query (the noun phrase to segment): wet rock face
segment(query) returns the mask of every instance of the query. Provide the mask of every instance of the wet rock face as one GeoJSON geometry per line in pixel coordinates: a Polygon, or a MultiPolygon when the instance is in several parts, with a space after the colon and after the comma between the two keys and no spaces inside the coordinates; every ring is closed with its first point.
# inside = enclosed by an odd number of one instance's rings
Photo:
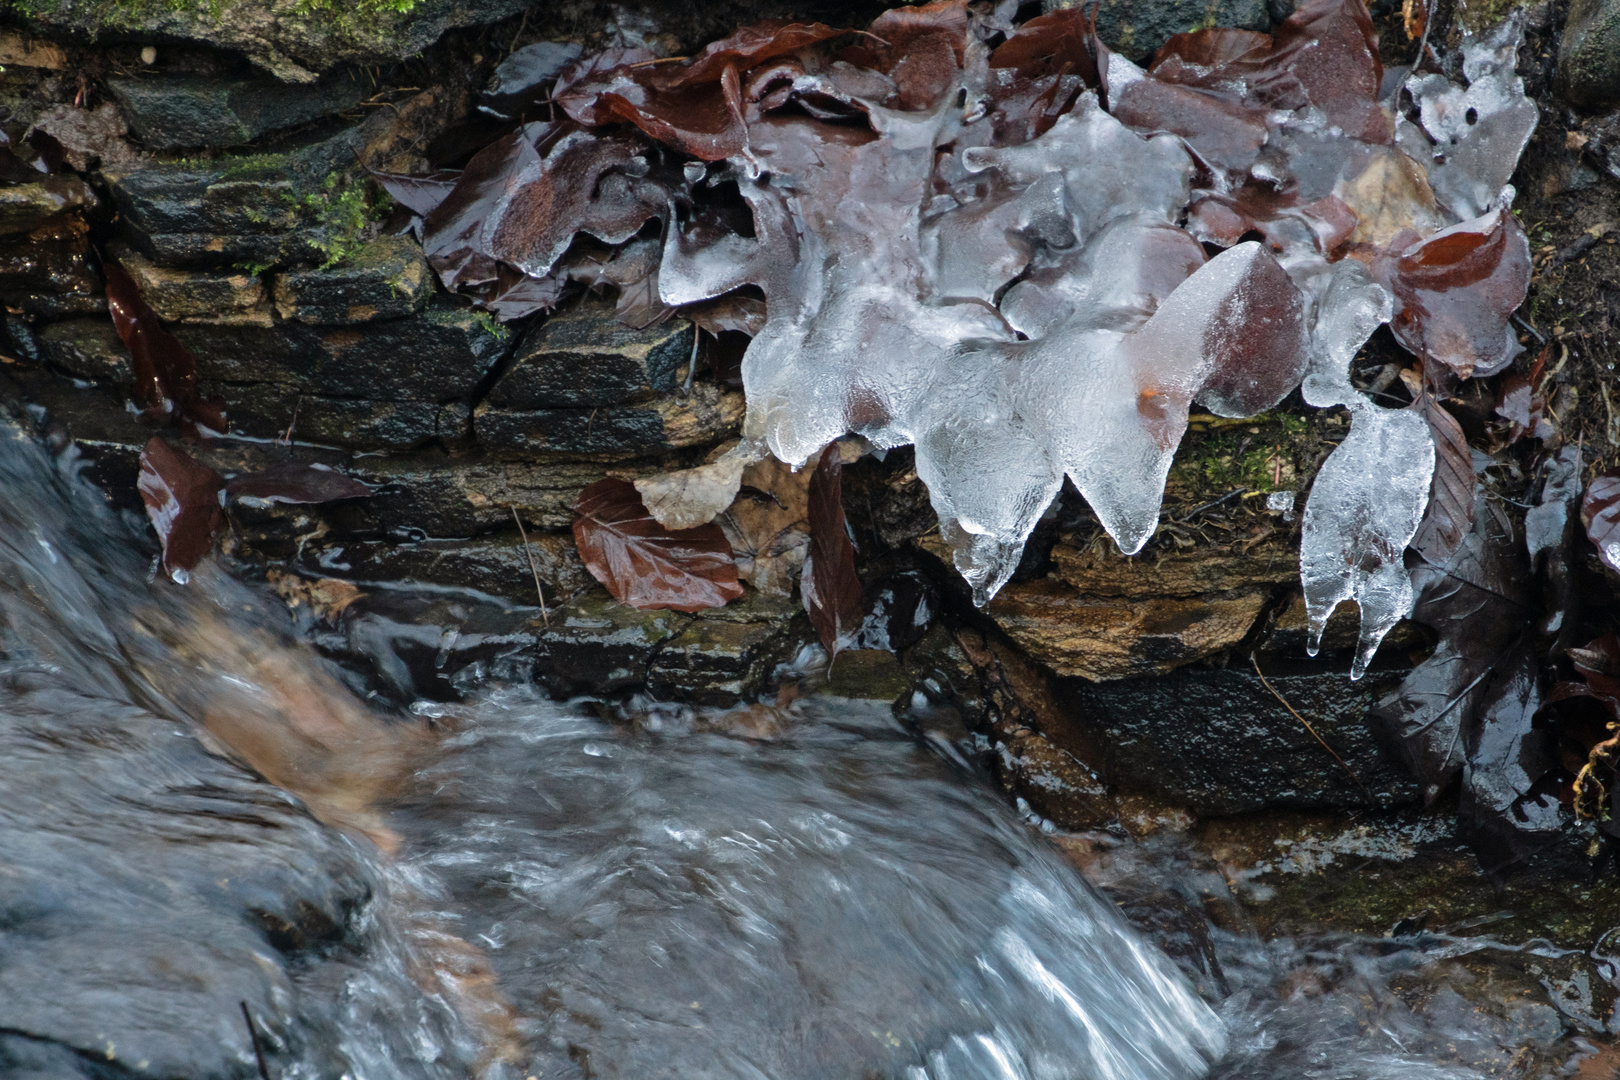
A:
{"type": "Polygon", "coordinates": [[[1572,0],[1558,55],[1558,86],[1564,96],[1578,105],[1593,107],[1620,103],[1620,5],[1613,0],[1572,0]]]}
{"type": "MultiPolygon", "coordinates": [[[[1268,31],[1272,22],[1271,5],[1265,0],[1216,0],[1212,3],[1201,0],[1099,0],[1095,15],[1098,36],[1110,47],[1132,58],[1149,55],[1174,34],[1213,26],[1268,31]]],[[[1046,0],[1047,11],[1084,6],[1071,0],[1046,0]]],[[[1296,5],[1290,3],[1283,9],[1284,15],[1296,5]]]]}
{"type": "Polygon", "coordinates": [[[268,78],[225,79],[183,75],[163,77],[150,74],[109,78],[106,84],[128,119],[131,132],[144,146],[157,150],[199,147],[231,147],[249,144],[265,134],[335,114],[358,103],[366,96],[360,78],[348,72],[339,72],[316,83],[290,85],[268,78]]]}

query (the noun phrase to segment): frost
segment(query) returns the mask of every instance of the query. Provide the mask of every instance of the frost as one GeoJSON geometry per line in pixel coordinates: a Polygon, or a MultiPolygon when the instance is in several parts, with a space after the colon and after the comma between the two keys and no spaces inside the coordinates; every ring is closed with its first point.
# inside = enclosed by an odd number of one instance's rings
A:
{"type": "Polygon", "coordinates": [[[1350,433],[1320,468],[1304,511],[1301,547],[1301,576],[1310,627],[1309,654],[1316,655],[1327,620],[1339,603],[1352,600],[1360,607],[1360,636],[1351,674],[1357,680],[1364,674],[1385,634],[1412,611],[1413,589],[1403,556],[1423,517],[1435,463],[1435,450],[1425,420],[1414,411],[1385,409],[1362,402],[1353,408],[1350,433]]]}

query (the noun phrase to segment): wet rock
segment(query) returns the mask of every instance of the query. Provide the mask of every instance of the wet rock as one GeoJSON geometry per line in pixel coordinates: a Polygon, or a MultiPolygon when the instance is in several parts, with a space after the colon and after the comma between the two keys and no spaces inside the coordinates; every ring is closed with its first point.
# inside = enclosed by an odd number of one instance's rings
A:
{"type": "Polygon", "coordinates": [[[108,253],[133,279],[142,297],[163,321],[199,319],[216,323],[250,325],[268,328],[273,324],[266,289],[258,278],[242,272],[230,273],[165,269],[157,266],[126,245],[112,246],[108,253]]]}
{"type": "Polygon", "coordinates": [[[1077,712],[1096,733],[1096,744],[1106,748],[1107,775],[1203,813],[1233,814],[1273,807],[1315,808],[1404,805],[1419,800],[1420,791],[1404,770],[1387,759],[1366,718],[1371,706],[1398,683],[1402,672],[1376,669],[1354,684],[1347,678],[1348,660],[1325,656],[1316,666],[1296,665],[1295,670],[1268,674],[1269,683],[1332,749],[1331,754],[1247,667],[1222,670],[1183,668],[1161,676],[1092,683],[1077,679],[1065,684],[1077,712]]]}
{"type": "Polygon", "coordinates": [[[320,73],[342,64],[387,64],[416,55],[451,28],[489,24],[516,14],[526,7],[524,0],[421,0],[405,12],[388,5],[314,6],[300,0],[238,0],[227,5],[157,3],[115,6],[36,4],[19,13],[26,24],[50,36],[68,35],[92,39],[108,32],[139,43],[203,45],[241,54],[284,83],[312,83],[320,73]]]}
{"type": "Polygon", "coordinates": [[[515,352],[513,364],[490,389],[489,404],[503,410],[542,410],[622,405],[675,390],[677,372],[690,358],[694,330],[684,319],[638,330],[626,326],[616,320],[612,303],[589,297],[585,302],[557,314],[529,333],[515,352]]]}
{"type": "Polygon", "coordinates": [[[109,319],[104,318],[76,318],[48,324],[40,329],[37,339],[42,356],[48,362],[77,378],[117,386],[132,386],[134,381],[131,357],[109,319]]]}
{"type": "Polygon", "coordinates": [[[174,326],[174,333],[197,356],[199,378],[217,383],[276,383],[313,395],[389,401],[441,402],[467,398],[508,351],[509,336],[491,331],[485,321],[447,297],[438,297],[415,318],[381,321],[358,327],[311,326],[285,321],[270,327],[196,322],[174,326]]]}
{"type": "Polygon", "coordinates": [[[756,697],[765,687],[776,665],[790,658],[803,634],[791,634],[790,626],[799,612],[793,604],[751,592],[746,597],[723,608],[701,612],[658,650],[648,667],[648,689],[657,697],[720,707],[725,707],[756,697]]]}
{"type": "MultiPolygon", "coordinates": [[[[1215,26],[1265,31],[1270,29],[1271,19],[1267,0],[1101,0],[1094,11],[1098,35],[1110,47],[1132,58],[1143,57],[1151,53],[1173,34],[1215,26]]],[[[1084,6],[1074,0],[1046,0],[1046,10],[1084,6]]]]}
{"type": "Polygon", "coordinates": [[[408,316],[420,310],[432,294],[432,277],[419,245],[407,236],[390,236],[373,241],[332,267],[296,269],[274,277],[275,308],[281,318],[309,324],[341,325],[408,316]]]}
{"type": "Polygon", "coordinates": [[[660,648],[686,630],[693,617],[672,611],[642,611],[617,603],[604,590],[594,589],[550,614],[549,625],[541,630],[535,652],[535,674],[552,692],[564,695],[585,694],[607,694],[639,689],[646,683],[652,661],[660,648]]]}
{"type": "Polygon", "coordinates": [[[828,670],[828,692],[839,696],[860,699],[895,701],[911,690],[910,680],[898,657],[886,650],[868,649],[847,649],[839,652],[833,659],[828,670]]]}
{"type": "Polygon", "coordinates": [[[55,318],[104,313],[105,303],[102,280],[92,261],[87,227],[81,218],[64,216],[55,219],[28,234],[0,239],[0,303],[39,318],[55,318]]]}
{"type": "Polygon", "coordinates": [[[289,434],[299,442],[364,450],[410,450],[435,441],[449,443],[462,441],[470,431],[470,409],[464,402],[388,401],[328,397],[303,393],[293,386],[281,384],[225,384],[205,382],[199,385],[204,394],[224,400],[229,432],[250,438],[283,439],[289,434]]]}
{"type": "Polygon", "coordinates": [[[98,167],[105,169],[130,166],[140,160],[140,154],[126,141],[127,127],[116,105],[106,100],[93,110],[70,104],[53,104],[38,112],[29,131],[39,130],[51,135],[61,147],[63,160],[73,170],[83,173],[98,167]]]}
{"type": "Polygon", "coordinates": [[[88,211],[96,206],[98,201],[92,190],[77,176],[58,175],[45,177],[36,183],[0,187],[0,234],[28,233],[37,229],[59,214],[88,211]]]}
{"type": "Polygon", "coordinates": [[[164,150],[192,147],[234,147],[252,142],[265,134],[331,115],[358,104],[366,95],[362,82],[353,73],[341,72],[312,84],[290,85],[262,77],[236,78],[155,75],[151,73],[109,77],[105,83],[125,113],[134,135],[146,148],[164,150]]]}
{"type": "Polygon", "coordinates": [[[566,600],[595,584],[579,557],[570,534],[528,532],[528,544],[516,532],[466,539],[392,543],[385,541],[329,541],[304,544],[300,561],[316,573],[335,574],[361,582],[412,581],[470,589],[519,604],[537,604],[533,575],[539,573],[548,606],[566,600]]]}
{"type": "Polygon", "coordinates": [[[745,409],[743,394],[723,391],[711,384],[697,384],[689,395],[665,397],[644,405],[570,409],[509,410],[484,403],[474,412],[476,439],[490,450],[512,452],[555,452],[622,456],[717,443],[738,434],[745,409]]]}
{"type": "Polygon", "coordinates": [[[1592,107],[1620,102],[1620,3],[1615,0],[1572,0],[1559,49],[1557,83],[1560,93],[1577,105],[1592,107]]]}

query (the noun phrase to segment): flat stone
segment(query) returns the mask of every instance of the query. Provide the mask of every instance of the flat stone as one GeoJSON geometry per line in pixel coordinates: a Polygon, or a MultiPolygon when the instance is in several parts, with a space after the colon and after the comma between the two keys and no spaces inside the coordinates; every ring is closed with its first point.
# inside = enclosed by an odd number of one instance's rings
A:
{"type": "Polygon", "coordinates": [[[910,679],[898,658],[893,653],[883,650],[859,649],[846,649],[837,654],[830,665],[828,675],[828,692],[841,697],[887,701],[896,700],[911,690],[910,679]]]}
{"type": "Polygon", "coordinates": [[[37,229],[58,214],[89,211],[97,205],[98,201],[92,190],[78,177],[67,175],[43,177],[39,182],[0,188],[0,234],[26,233],[37,229]]]}
{"type": "Polygon", "coordinates": [[[47,324],[40,329],[36,337],[43,359],[77,378],[120,386],[132,386],[134,381],[132,359],[109,319],[80,317],[47,324]]]}
{"type": "Polygon", "coordinates": [[[197,356],[199,377],[217,383],[279,383],[313,395],[399,401],[446,401],[469,397],[492,367],[504,357],[511,338],[491,331],[486,322],[448,297],[436,297],[417,317],[368,323],[364,328],[311,326],[285,321],[269,327],[194,322],[176,325],[172,331],[197,356]]]}
{"type": "Polygon", "coordinates": [[[653,658],[664,644],[679,636],[692,620],[691,616],[671,611],[642,611],[617,603],[603,590],[596,588],[550,614],[549,626],[541,630],[536,648],[536,674],[555,694],[606,694],[638,689],[645,684],[653,658]]]}
{"type": "Polygon", "coordinates": [[[1376,669],[1354,684],[1347,679],[1348,659],[1268,673],[1268,681],[1333,749],[1331,754],[1246,666],[1219,670],[1184,668],[1162,676],[1093,683],[1077,680],[1067,685],[1076,714],[1096,732],[1095,744],[1104,748],[1107,776],[1203,814],[1237,814],[1268,808],[1314,809],[1405,805],[1420,801],[1420,790],[1403,769],[1386,757],[1367,718],[1373,703],[1399,683],[1401,672],[1376,669]]]}
{"type": "Polygon", "coordinates": [[[408,316],[420,310],[433,293],[432,276],[419,244],[407,236],[387,236],[365,245],[358,253],[331,267],[298,269],[274,276],[275,309],[281,318],[309,324],[351,324],[408,316]]]}
{"type": "Polygon", "coordinates": [[[1557,85],[1561,94],[1575,104],[1588,107],[1610,104],[1620,100],[1620,3],[1615,0],[1572,0],[1558,54],[1557,85]]]}
{"type": "Polygon", "coordinates": [[[474,412],[475,435],[481,444],[495,451],[549,452],[613,455],[629,455],[717,443],[738,434],[746,406],[741,392],[725,392],[710,384],[697,384],[689,396],[668,396],[643,405],[572,409],[508,410],[485,403],[474,412]]]}
{"type": "Polygon", "coordinates": [[[650,661],[648,676],[650,692],[658,697],[725,708],[758,695],[779,659],[780,648],[772,648],[781,635],[786,619],[779,623],[703,618],[701,614],[665,644],[650,661]]]}
{"type": "Polygon", "coordinates": [[[533,574],[538,571],[548,606],[568,599],[594,585],[594,579],[585,568],[569,534],[529,532],[527,545],[516,531],[466,539],[398,543],[348,540],[304,543],[301,560],[313,572],[338,575],[361,582],[416,582],[470,589],[516,603],[537,604],[533,574]]]}
{"type": "Polygon", "coordinates": [[[1105,823],[1113,815],[1115,804],[1093,770],[1040,733],[1027,727],[1012,731],[998,746],[995,765],[998,777],[1037,813],[1068,829],[1094,828],[1105,823]]]}
{"type": "Polygon", "coordinates": [[[1158,556],[1124,557],[1111,548],[1096,550],[1059,542],[1051,550],[1054,577],[1080,592],[1097,597],[1153,597],[1194,596],[1299,583],[1298,549],[1288,545],[1268,546],[1242,556],[1218,549],[1196,549],[1183,553],[1164,553],[1158,556]]]}
{"type": "Polygon", "coordinates": [[[470,408],[462,402],[386,401],[327,397],[301,393],[294,387],[281,384],[201,384],[204,394],[223,398],[230,433],[254,438],[281,439],[291,427],[295,441],[364,450],[409,450],[433,441],[453,442],[463,440],[470,429],[470,408]]]}
{"type": "MultiPolygon", "coordinates": [[[[1094,9],[1097,33],[1105,44],[1133,59],[1146,57],[1175,34],[1215,26],[1265,31],[1271,28],[1268,0],[1101,0],[1094,9]]],[[[1046,0],[1046,10],[1091,6],[1075,0],[1046,0]]]]}
{"type": "Polygon", "coordinates": [[[1005,586],[987,608],[987,614],[1034,659],[1060,675],[1106,680],[1165,673],[1233,647],[1246,637],[1271,598],[1268,591],[1251,590],[1210,597],[1157,597],[1134,599],[1087,596],[1052,578],[1005,586]]]}
{"type": "Polygon", "coordinates": [[[526,410],[612,406],[641,401],[675,390],[677,370],[689,360],[694,336],[690,322],[675,320],[637,331],[616,320],[612,303],[589,297],[583,303],[556,314],[528,333],[516,350],[513,363],[491,389],[488,400],[492,406],[507,410],[526,410]]]}
{"type": "Polygon", "coordinates": [[[367,95],[362,81],[345,71],[312,84],[290,85],[262,77],[224,79],[215,77],[171,76],[144,72],[138,75],[109,77],[105,83],[123,109],[135,138],[150,149],[168,150],[190,147],[228,147],[249,144],[265,134],[328,116],[354,106],[367,95]]]}
{"type": "Polygon", "coordinates": [[[0,238],[0,303],[42,319],[51,319],[104,313],[106,309],[103,283],[93,261],[86,224],[76,216],[59,216],[30,233],[0,238]]]}
{"type": "Polygon", "coordinates": [[[273,322],[266,289],[258,278],[241,272],[233,273],[168,269],[157,266],[127,245],[119,244],[109,249],[109,254],[133,279],[143,299],[161,319],[168,321],[199,319],[214,322],[270,327],[273,322]]]}

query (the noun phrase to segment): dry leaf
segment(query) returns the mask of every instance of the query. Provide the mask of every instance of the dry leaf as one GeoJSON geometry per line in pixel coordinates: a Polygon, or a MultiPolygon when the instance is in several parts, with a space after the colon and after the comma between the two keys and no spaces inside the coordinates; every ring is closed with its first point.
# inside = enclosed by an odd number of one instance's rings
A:
{"type": "Polygon", "coordinates": [[[672,530],[686,529],[709,523],[735,500],[746,468],[758,461],[763,454],[763,448],[748,442],[738,442],[716,459],[701,466],[640,478],[633,482],[648,510],[661,525],[672,530]]]}

